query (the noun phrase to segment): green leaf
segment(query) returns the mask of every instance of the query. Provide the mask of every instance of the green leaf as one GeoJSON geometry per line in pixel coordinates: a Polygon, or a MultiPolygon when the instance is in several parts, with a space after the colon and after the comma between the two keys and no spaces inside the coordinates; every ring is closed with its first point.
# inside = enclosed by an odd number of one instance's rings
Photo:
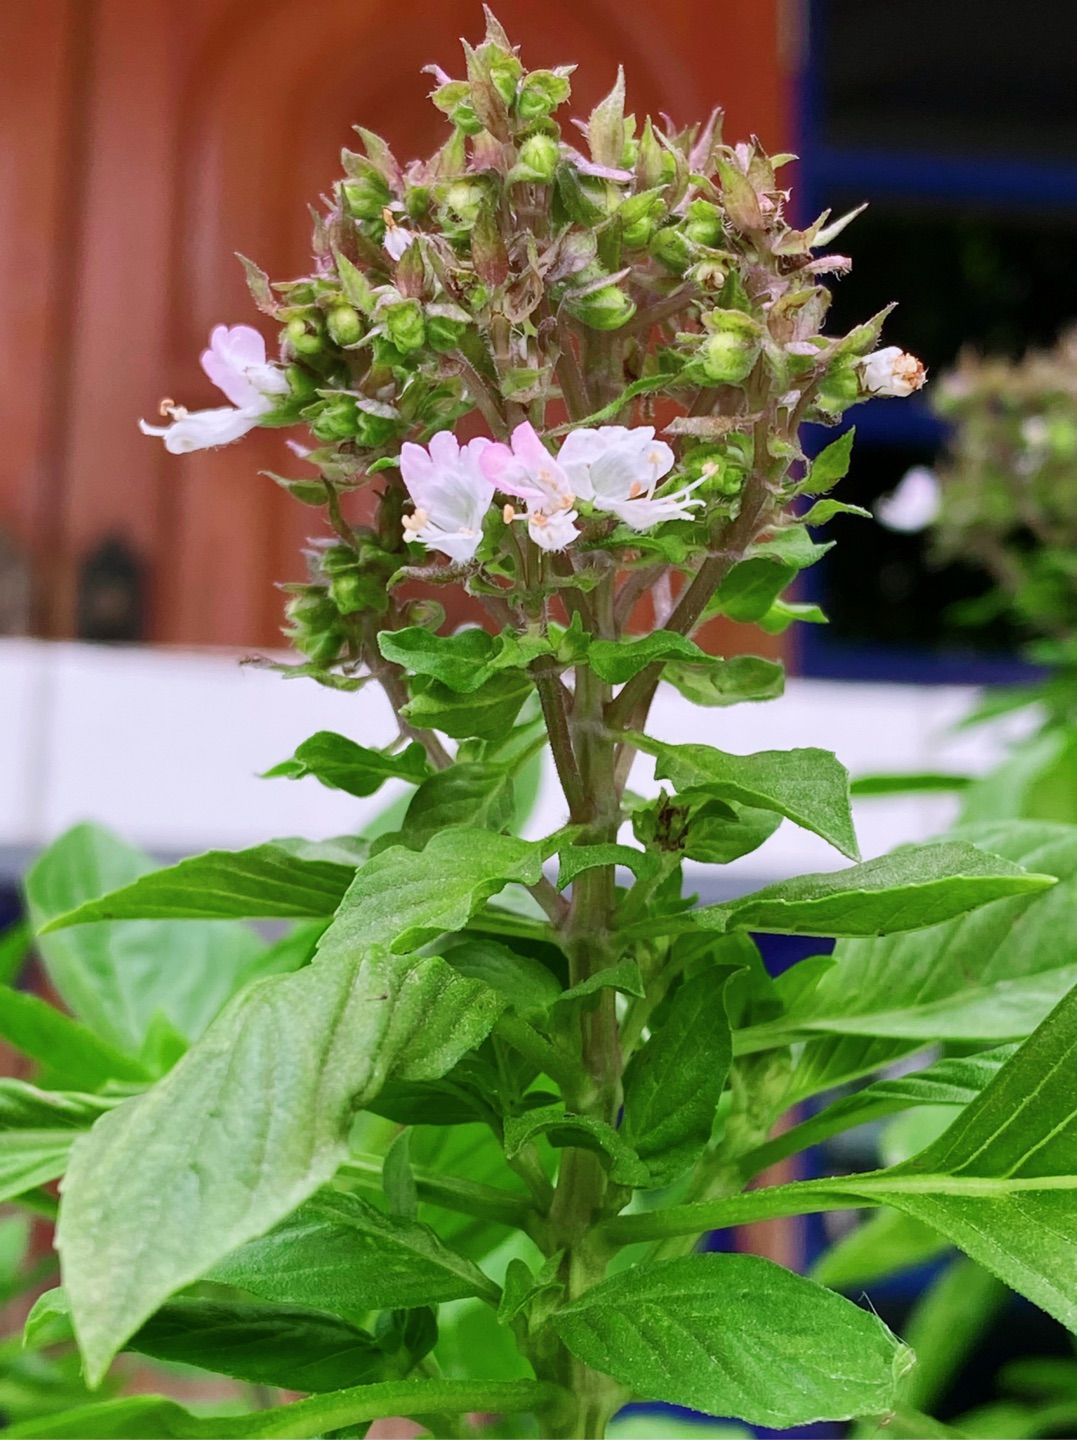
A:
{"type": "Polygon", "coordinates": [[[21,921],[7,927],[0,935],[0,984],[7,985],[14,984],[28,956],[31,942],[31,930],[27,923],[21,921]]]}
{"type": "Polygon", "coordinates": [[[558,883],[558,889],[565,889],[580,874],[590,869],[609,866],[622,866],[632,871],[638,878],[645,879],[654,875],[658,868],[658,858],[648,852],[626,845],[614,843],[588,845],[572,845],[560,852],[558,883]]]}
{"type": "Polygon", "coordinates": [[[0,1202],[8,1201],[39,1185],[56,1178],[64,1172],[73,1143],[110,1105],[94,1095],[42,1090],[24,1081],[0,1078],[0,1202]]]}
{"type": "Polygon", "coordinates": [[[946,1057],[922,1070],[910,1074],[884,1078],[851,1095],[840,1098],[817,1114],[785,1131],[747,1155],[743,1163],[755,1173],[786,1157],[818,1144],[834,1135],[913,1107],[926,1106],[959,1106],[968,1104],[984,1089],[1014,1052],[1015,1046],[1001,1046],[994,1049],[967,1056],[946,1057]]]}
{"type": "Polygon", "coordinates": [[[848,791],[848,773],[832,753],[816,748],[758,752],[747,755],[731,755],[706,745],[671,745],[640,735],[632,735],[633,744],[656,758],[655,777],[671,779],[680,795],[703,795],[777,813],[826,840],[844,854],[855,860],[859,853],[853,828],[848,791]]]}
{"type": "MultiPolygon", "coordinates": [[[[1008,822],[956,832],[989,851],[1060,880],[1046,891],[1038,884],[963,915],[937,918],[940,922],[914,935],[840,942],[834,953],[834,964],[811,995],[792,1008],[788,1024],[802,1030],[894,1037],[919,1042],[943,1038],[995,1041],[1025,1037],[1077,980],[1077,945],[1072,920],[1077,899],[1077,828],[1034,822],[1008,822]]],[[[925,910],[920,923],[929,925],[933,916],[925,910]]]]}
{"type": "Polygon", "coordinates": [[[759,617],[756,623],[767,633],[776,635],[782,633],[794,623],[828,624],[828,617],[817,604],[809,603],[788,602],[779,598],[775,600],[765,614],[759,617]]]}
{"type": "Polygon", "coordinates": [[[545,1137],[552,1146],[559,1148],[583,1148],[599,1154],[615,1182],[630,1186],[648,1185],[650,1172],[630,1144],[610,1125],[594,1117],[569,1113],[561,1105],[549,1105],[532,1109],[517,1117],[506,1117],[504,1128],[505,1155],[511,1160],[527,1144],[540,1136],[545,1137]]]}
{"type": "Polygon", "coordinates": [[[818,1285],[755,1255],[700,1254],[626,1271],[598,1284],[552,1316],[552,1326],[577,1359],[627,1384],[636,1395],[773,1427],[801,1426],[820,1420],[885,1414],[891,1406],[897,1382],[914,1360],[877,1317],[818,1285]]]}
{"type": "Polygon", "coordinates": [[[904,848],[882,857],[839,871],[803,876],[776,884],[741,898],[654,923],[665,928],[716,930],[745,929],[776,933],[857,937],[920,929],[1008,896],[1036,894],[1055,884],[1055,876],[1029,872],[1009,861],[963,841],[904,848]]]}
{"type": "Polygon", "coordinates": [[[196,1415],[165,1396],[141,1395],[86,1405],[8,1427],[5,1433],[15,1440],[145,1440],[286,1440],[307,1440],[386,1416],[433,1416],[446,1412],[466,1413],[476,1411],[503,1414],[530,1411],[556,1400],[560,1392],[552,1385],[531,1380],[497,1381],[463,1381],[418,1379],[365,1384],[246,1414],[196,1415]]]}
{"type": "Polygon", "coordinates": [[[181,920],[251,917],[331,916],[366,855],[364,842],[343,838],[319,843],[291,838],[272,841],[240,851],[211,851],[143,875],[127,885],[53,918],[43,929],[44,934],[91,922],[144,919],[181,920]]]}
{"type": "Polygon", "coordinates": [[[732,1059],[732,1043],[724,998],[725,984],[733,972],[725,967],[711,967],[682,983],[661,1011],[661,1023],[655,1026],[647,1043],[633,1056],[624,1076],[624,1116],[620,1133],[648,1168],[653,1186],[668,1184],[698,1159],[709,1141],[717,1109],[732,1059]]]}
{"type": "Polygon", "coordinates": [[[592,995],[603,989],[615,989],[622,993],[643,998],[645,990],[638,962],[630,957],[617,962],[611,966],[602,968],[575,985],[562,991],[557,1003],[575,1001],[592,995]]]}
{"type": "Polygon", "coordinates": [[[683,836],[683,852],[686,857],[703,863],[726,864],[758,848],[770,837],[782,822],[782,816],[773,812],[746,807],[728,805],[721,801],[706,801],[703,805],[693,808],[688,818],[683,836]]]}
{"type": "Polygon", "coordinates": [[[509,881],[534,885],[542,874],[542,846],[482,830],[460,829],[436,835],[421,852],[395,845],[369,860],[355,876],[319,946],[318,958],[331,958],[382,943],[399,952],[421,944],[446,931],[459,931],[485,902],[509,881]]]}
{"type": "Polygon", "coordinates": [[[330,1179],[347,1153],[347,1137],[355,1110],[374,1098],[387,1080],[435,1080],[487,1035],[503,1003],[483,986],[459,976],[440,959],[389,955],[354,946],[317,959],[302,971],[259,981],[235,998],[204,1037],[154,1089],[105,1116],[76,1145],[66,1179],[57,1240],[77,1334],[91,1384],[99,1381],[116,1351],[168,1296],[201,1276],[226,1254],[276,1223],[330,1179]]]}
{"type": "Polygon", "coordinates": [[[662,677],[694,704],[711,707],[722,707],[744,702],[758,702],[780,697],[784,691],[785,673],[781,663],[754,656],[740,655],[716,662],[706,669],[674,663],[667,666],[662,677]]]}
{"type": "Polygon", "coordinates": [[[708,616],[721,614],[741,623],[754,623],[769,611],[779,595],[793,580],[798,572],[794,564],[783,562],[778,556],[751,556],[734,566],[724,578],[705,608],[704,614],[708,616]]]}
{"type": "Polygon", "coordinates": [[[821,526],[838,514],[848,514],[863,518],[872,519],[872,512],[861,506],[832,499],[824,499],[815,503],[800,517],[803,524],[810,526],[821,526]]]}
{"type": "Polygon", "coordinates": [[[857,777],[851,781],[851,793],[855,796],[874,796],[879,795],[951,792],[965,789],[972,783],[969,776],[936,772],[904,773],[882,773],[857,777]]]}
{"type": "Polygon", "coordinates": [[[484,938],[468,938],[445,949],[444,958],[459,974],[481,981],[493,990],[505,996],[512,1008],[526,1018],[540,1017],[561,997],[562,991],[556,976],[540,961],[526,954],[517,953],[499,942],[484,938]]]}
{"type": "Polygon", "coordinates": [[[442,1243],[428,1226],[384,1213],[357,1196],[323,1191],[274,1229],[242,1246],[212,1267],[208,1278],[240,1288],[262,1299],[287,1304],[310,1305],[352,1320],[379,1308],[410,1308],[477,1295],[496,1304],[500,1291],[475,1264],[442,1243]]]}
{"type": "Polygon", "coordinates": [[[495,637],[479,627],[468,627],[448,636],[440,636],[423,627],[413,626],[396,631],[382,631],[377,635],[378,646],[384,658],[404,668],[409,674],[429,677],[436,680],[453,692],[467,694],[479,689],[493,674],[491,659],[497,648],[495,637]]]}
{"type": "Polygon", "coordinates": [[[804,480],[797,487],[798,493],[814,495],[827,492],[847,474],[851,459],[851,452],[855,437],[855,427],[851,427],[820,452],[813,461],[804,480]]]}
{"type": "Polygon", "coordinates": [[[64,1173],[77,1132],[58,1130],[0,1130],[0,1203],[11,1201],[38,1186],[55,1179],[64,1173]]]}
{"type": "MultiPolygon", "coordinates": [[[[264,942],[245,926],[211,922],[197,925],[150,921],[116,927],[110,924],[40,937],[38,947],[52,983],[73,1014],[108,1043],[122,1050],[139,1051],[153,1015],[160,1011],[184,1036],[198,1036],[245,977],[248,968],[264,948],[264,942]]],[[[39,930],[52,920],[100,896],[130,884],[155,867],[148,857],[97,826],[79,825],[62,836],[39,857],[26,876],[25,887],[32,923],[39,930]]]]}
{"type": "MultiPolygon", "coordinates": [[[[200,1299],[180,1298],[164,1305],[130,1340],[125,1348],[167,1363],[191,1365],[257,1385],[271,1385],[304,1392],[321,1392],[344,1388],[348,1382],[380,1380],[389,1373],[389,1359],[370,1334],[337,1317],[298,1307],[200,1299]]],[[[48,1291],[39,1298],[27,1319],[24,1343],[32,1339],[36,1328],[48,1322],[48,1344],[64,1338],[63,1320],[70,1317],[63,1289],[48,1291]]]]}
{"type": "Polygon", "coordinates": [[[60,1083],[81,1090],[97,1090],[110,1080],[145,1082],[151,1078],[151,1071],[140,1060],[100,1038],[92,1031],[33,993],[7,989],[0,999],[0,1036],[16,1049],[45,1066],[60,1083]]]}
{"type": "Polygon", "coordinates": [[[706,667],[715,665],[716,658],[700,648],[695,642],[674,632],[659,630],[643,637],[617,640],[593,640],[587,650],[587,663],[601,679],[612,684],[625,683],[651,664],[677,660],[706,667]]]}
{"type": "Polygon", "coordinates": [[[442,830],[468,828],[497,831],[511,824],[514,813],[513,767],[485,762],[459,761],[422,782],[412,797],[402,824],[402,837],[406,844],[421,847],[442,830]]]}
{"type": "Polygon", "coordinates": [[[376,792],[387,779],[399,779],[411,784],[419,784],[431,774],[423,747],[414,742],[395,753],[364,747],[336,732],[320,731],[301,744],[290,759],[282,762],[265,773],[266,778],[281,776],[293,779],[313,776],[329,788],[338,789],[357,797],[364,797],[376,792]]]}
{"type": "Polygon", "coordinates": [[[421,677],[412,680],[410,687],[411,698],[401,713],[414,727],[437,730],[454,738],[501,739],[511,727],[524,702],[534,690],[529,675],[517,673],[496,673],[476,690],[460,695],[439,681],[421,677]]]}
{"type": "Polygon", "coordinates": [[[882,1278],[934,1259],[949,1248],[947,1240],[928,1226],[908,1215],[892,1210],[881,1210],[871,1214],[824,1252],[812,1269],[811,1277],[828,1286],[856,1292],[882,1278]]]}

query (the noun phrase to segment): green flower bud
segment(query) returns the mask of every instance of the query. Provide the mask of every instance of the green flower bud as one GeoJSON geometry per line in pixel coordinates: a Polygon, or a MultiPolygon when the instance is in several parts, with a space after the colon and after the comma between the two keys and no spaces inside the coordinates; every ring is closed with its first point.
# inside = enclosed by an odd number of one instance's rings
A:
{"type": "Polygon", "coordinates": [[[466,322],[437,315],[430,315],[426,322],[426,339],[431,348],[441,353],[446,353],[457,349],[468,327],[466,322]]]}
{"type": "Polygon", "coordinates": [[[706,200],[696,199],[689,205],[684,227],[687,238],[696,244],[712,248],[720,244],[722,237],[721,217],[718,208],[706,200]]]}
{"type": "Polygon", "coordinates": [[[327,593],[318,587],[305,587],[302,592],[292,597],[285,606],[285,616],[291,624],[285,632],[299,651],[316,664],[329,665],[338,658],[344,639],[344,634],[337,609],[327,593]]]}
{"type": "Polygon", "coordinates": [[[660,196],[652,192],[644,192],[625,199],[618,212],[623,243],[630,248],[643,248],[647,246],[665,209],[660,196]]]}
{"type": "Polygon", "coordinates": [[[566,296],[565,304],[570,313],[590,328],[602,331],[618,330],[635,314],[636,304],[617,286],[610,283],[581,296],[566,296]]]}
{"type": "Polygon", "coordinates": [[[311,312],[307,317],[293,316],[285,325],[285,335],[295,352],[302,355],[312,355],[321,352],[324,347],[323,322],[319,312],[311,312]]]}
{"type": "Polygon", "coordinates": [[[545,184],[552,183],[559,158],[559,147],[556,140],[545,134],[535,134],[528,137],[521,146],[517,163],[509,174],[509,180],[545,184]]]}
{"type": "Polygon", "coordinates": [[[350,439],[355,433],[358,413],[355,400],[348,396],[333,396],[324,400],[316,409],[316,413],[307,416],[312,431],[319,440],[330,443],[350,439]]]}
{"type": "Polygon", "coordinates": [[[330,583],[330,596],[339,614],[346,616],[359,613],[383,614],[388,608],[389,600],[383,575],[364,574],[357,565],[351,569],[334,576],[330,583]]]}
{"type": "Polygon", "coordinates": [[[396,435],[398,427],[398,421],[392,417],[378,415],[358,407],[355,422],[355,433],[356,443],[362,448],[380,448],[396,435]]]}
{"type": "Polygon", "coordinates": [[[432,198],[430,188],[424,185],[416,185],[408,188],[404,198],[405,211],[410,218],[414,220],[421,219],[429,213],[431,206],[432,198]]]}
{"type": "Polygon", "coordinates": [[[371,344],[372,364],[375,368],[394,369],[408,364],[408,358],[388,339],[384,336],[374,336],[371,344]]]}
{"type": "Polygon", "coordinates": [[[383,209],[388,205],[391,197],[388,184],[378,172],[371,169],[359,177],[351,178],[342,182],[340,187],[343,204],[349,215],[358,220],[380,221],[383,209]]]}
{"type": "Polygon", "coordinates": [[[301,365],[293,363],[286,367],[285,376],[288,382],[290,391],[293,397],[304,400],[314,396],[318,385],[318,379],[301,365]]]}
{"type": "Polygon", "coordinates": [[[674,226],[666,226],[656,231],[650,243],[650,251],[656,260],[677,274],[682,274],[691,262],[693,253],[691,243],[680,229],[674,226]]]}
{"type": "Polygon", "coordinates": [[[525,76],[518,90],[516,101],[517,112],[521,119],[529,123],[547,116],[568,100],[571,88],[568,78],[548,70],[531,72],[525,76]]]}
{"type": "Polygon", "coordinates": [[[363,326],[357,310],[349,305],[341,304],[333,307],[326,316],[326,325],[329,335],[336,344],[343,346],[355,345],[362,336],[363,326]]]}
{"type": "Polygon", "coordinates": [[[521,62],[512,53],[484,46],[487,71],[491,83],[506,105],[512,105],[515,101],[518,82],[522,73],[521,62]]]}
{"type": "Polygon", "coordinates": [[[830,417],[838,417],[861,397],[861,376],[854,357],[841,359],[829,369],[816,395],[815,408],[821,413],[830,417]]]}
{"type": "Polygon", "coordinates": [[[738,384],[746,378],[753,368],[761,348],[761,340],[758,324],[749,316],[736,310],[714,310],[704,320],[709,332],[702,343],[700,354],[703,371],[707,379],[716,384],[738,384]]]}
{"type": "Polygon", "coordinates": [[[461,180],[448,185],[443,197],[443,206],[448,215],[460,225],[466,228],[473,226],[481,211],[486,197],[486,188],[480,181],[461,180]]]}
{"type": "Polygon", "coordinates": [[[387,336],[397,349],[405,354],[422,348],[425,341],[425,326],[422,308],[417,300],[409,299],[389,305],[384,313],[384,317],[387,336]]]}

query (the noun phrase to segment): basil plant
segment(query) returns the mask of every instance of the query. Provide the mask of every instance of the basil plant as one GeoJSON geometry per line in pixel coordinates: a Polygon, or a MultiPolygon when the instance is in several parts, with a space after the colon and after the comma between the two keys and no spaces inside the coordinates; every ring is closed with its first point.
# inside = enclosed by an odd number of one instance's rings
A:
{"type": "Polygon", "coordinates": [[[913,1352],[867,1308],[758,1254],[700,1250],[701,1236],[762,1218],[880,1207],[955,1246],[1066,1324],[1077,1322],[1077,1130],[1074,1123],[1077,833],[1058,823],[1000,823],[860,862],[843,765],[823,748],[732,753],[722,748],[723,708],[779,696],[781,666],[753,655],[715,655],[692,636],[717,615],[775,632],[824,617],[787,591],[827,547],[810,533],[847,505],[830,495],[849,465],[849,433],[807,461],[801,425],[832,425],[868,395],[907,395],[925,379],[919,360],[879,341],[883,314],[840,336],[826,333],[827,281],[851,263],[827,248],[851,217],[791,225],[783,156],[723,140],[719,114],[684,132],[627,114],[622,78],[578,129],[559,125],[572,67],[527,72],[494,18],[457,79],[435,68],[433,97],[449,133],[433,158],[404,166],[366,129],[315,226],[312,273],[276,285],[247,264],[257,307],[281,327],[279,357],[246,325],[216,328],[201,363],[229,403],[196,413],[166,401],[155,434],[175,453],[233,441],[254,427],[297,427],[302,474],[279,482],[328,521],[286,603],[298,674],[355,693],[354,731],[362,737],[367,685],[389,696],[400,732],[385,749],[322,731],[275,767],[281,779],[369,796],[390,779],[411,792],[390,833],[204,853],[163,869],[93,827],[73,830],[36,862],[26,888],[43,958],[66,1011],[9,991],[4,1032],[39,1063],[34,1082],[4,1081],[6,1194],[44,1208],[61,1173],[57,1237],[62,1283],[37,1301],[27,1335],[76,1340],[91,1391],[122,1352],[200,1367],[257,1387],[224,1414],[208,1415],[153,1394],[101,1398],[13,1427],[11,1435],[311,1436],[361,1434],[376,1417],[415,1416],[433,1435],[601,1436],[629,1400],[662,1401],[769,1428],[904,1413],[913,1352]],[[837,1132],[909,1107],[938,1107],[949,1125],[890,1168],[750,1188],[762,1171],[837,1132]],[[684,886],[760,846],[784,820],[824,839],[840,867],[699,905],[684,886]],[[563,798],[561,827],[536,839],[517,833],[519,779],[541,751],[563,798]],[[773,981],[752,936],[767,932],[838,939],[773,981]],[[661,685],[698,709],[694,743],[669,743],[648,724],[661,685]],[[801,1107],[918,1052],[922,1068],[801,1107]],[[651,767],[659,784],[641,797],[631,781],[651,767]]]}

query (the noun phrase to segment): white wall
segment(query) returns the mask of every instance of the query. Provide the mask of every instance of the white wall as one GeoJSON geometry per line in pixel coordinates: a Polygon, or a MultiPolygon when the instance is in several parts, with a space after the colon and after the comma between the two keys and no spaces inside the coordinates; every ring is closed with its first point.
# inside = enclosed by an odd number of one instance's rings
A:
{"type": "MultiPolygon", "coordinates": [[[[0,853],[8,855],[9,869],[77,820],[94,819],[162,855],[241,846],[276,836],[299,834],[317,838],[359,829],[393,795],[390,787],[362,802],[312,781],[261,780],[257,773],[291,754],[296,745],[317,729],[336,729],[367,745],[385,744],[395,733],[390,711],[374,685],[349,695],[238,664],[237,654],[0,640],[0,853]]],[[[999,754],[1002,737],[997,727],[956,735],[950,730],[975,698],[967,688],[843,683],[792,679],[782,702],[698,710],[665,688],[655,704],[652,731],[666,740],[708,742],[734,752],[815,744],[835,751],[854,775],[882,770],[985,770],[999,754]]],[[[855,816],[865,857],[943,830],[955,810],[951,797],[936,795],[858,801],[855,816]]],[[[823,842],[786,822],[759,852],[725,868],[723,875],[740,886],[846,863],[823,842]]],[[[543,834],[563,823],[558,793],[548,774],[528,833],[543,834]]],[[[637,791],[653,790],[649,760],[640,759],[630,782],[637,791]]]]}

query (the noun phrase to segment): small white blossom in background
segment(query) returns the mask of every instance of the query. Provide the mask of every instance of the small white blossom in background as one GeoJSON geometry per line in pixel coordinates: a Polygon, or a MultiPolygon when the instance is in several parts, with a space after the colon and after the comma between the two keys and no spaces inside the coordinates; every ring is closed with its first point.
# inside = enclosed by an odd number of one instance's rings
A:
{"type": "Polygon", "coordinates": [[[934,472],[925,466],[916,466],[908,470],[895,490],[878,501],[875,507],[875,516],[880,523],[890,530],[901,533],[915,533],[923,530],[932,524],[939,514],[941,502],[940,484],[934,472]]]}
{"type": "Polygon", "coordinates": [[[862,382],[865,390],[871,394],[883,397],[905,397],[922,388],[926,381],[926,368],[918,358],[896,346],[889,346],[876,351],[860,362],[862,382]]]}
{"type": "Polygon", "coordinates": [[[674,453],[666,443],[656,440],[653,426],[632,427],[608,426],[593,430],[581,429],[568,434],[557,459],[568,477],[576,497],[591,502],[597,509],[611,513],[639,532],[669,519],[691,519],[691,510],[704,504],[701,500],[689,500],[690,492],[704,482],[700,479],[672,495],[654,498],[655,489],[676,463],[674,453]]]}
{"type": "Polygon", "coordinates": [[[462,447],[450,430],[432,436],[428,448],[408,441],[402,446],[400,456],[402,479],[416,509],[403,519],[404,539],[440,550],[458,564],[471,560],[481,540],[483,521],[493,499],[495,485],[484,475],[480,461],[493,442],[478,437],[462,447]]]}
{"type": "Polygon", "coordinates": [[[407,230],[395,222],[387,227],[383,243],[385,250],[395,262],[399,262],[407,250],[417,237],[414,233],[407,230]]]}
{"type": "Polygon", "coordinates": [[[579,533],[575,523],[574,495],[566,472],[545,447],[531,424],[526,422],[514,428],[510,445],[492,443],[484,451],[481,458],[483,472],[500,493],[525,500],[529,533],[537,546],[552,551],[564,549],[579,533]]]}
{"type": "Polygon", "coordinates": [[[275,404],[274,397],[287,391],[287,381],[277,367],[267,361],[265,342],[260,334],[248,325],[229,326],[217,325],[211,333],[209,347],[203,351],[200,360],[204,372],[231,402],[231,406],[192,411],[168,401],[162,402],[162,414],[170,416],[172,423],[166,426],[152,426],[143,420],[139,422],[142,433],[163,438],[167,451],[177,454],[228,444],[248,433],[275,404]]]}

